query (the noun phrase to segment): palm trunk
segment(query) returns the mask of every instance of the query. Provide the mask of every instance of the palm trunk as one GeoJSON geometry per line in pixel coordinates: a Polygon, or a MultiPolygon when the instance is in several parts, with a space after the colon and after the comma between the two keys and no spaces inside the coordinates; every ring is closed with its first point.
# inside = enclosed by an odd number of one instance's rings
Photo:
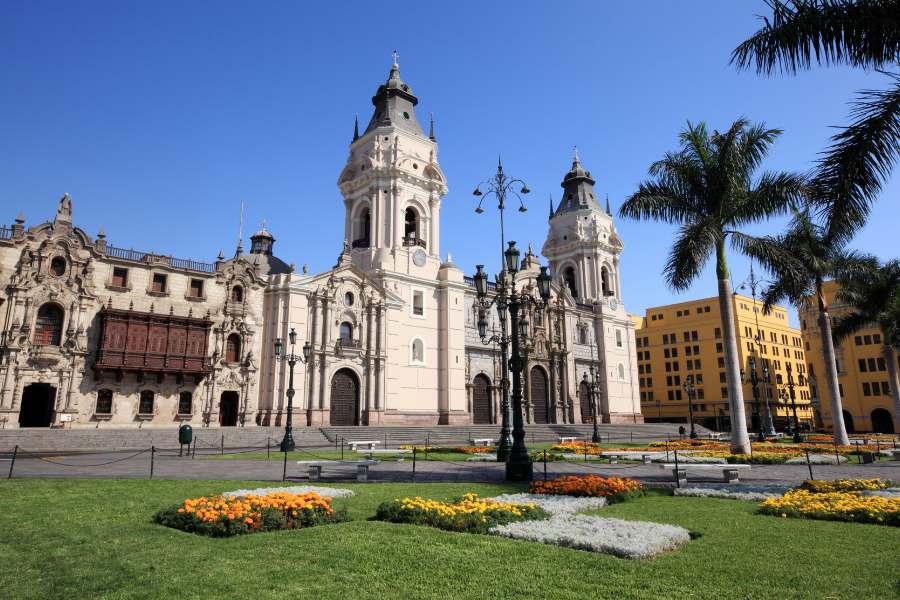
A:
{"type": "Polygon", "coordinates": [[[834,443],[838,445],[849,445],[849,439],[845,428],[839,382],[832,333],[831,323],[821,283],[817,282],[817,295],[819,310],[819,326],[825,364],[832,422],[834,443]]]}
{"type": "Polygon", "coordinates": [[[752,451],[747,428],[737,344],[733,294],[729,277],[725,254],[724,239],[717,244],[717,268],[719,301],[724,343],[726,374],[731,427],[731,452],[737,454],[748,454],[752,451]]]}
{"type": "Polygon", "coordinates": [[[884,352],[888,366],[888,370],[894,410],[894,432],[900,432],[900,378],[898,378],[898,366],[896,349],[889,345],[885,345],[884,352]]]}

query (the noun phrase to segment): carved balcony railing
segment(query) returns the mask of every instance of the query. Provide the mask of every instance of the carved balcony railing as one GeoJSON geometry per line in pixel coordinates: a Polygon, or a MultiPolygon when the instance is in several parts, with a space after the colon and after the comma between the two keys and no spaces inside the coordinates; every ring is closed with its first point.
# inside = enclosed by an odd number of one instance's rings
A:
{"type": "Polygon", "coordinates": [[[426,242],[424,239],[416,237],[402,237],[403,247],[411,247],[418,246],[426,249],[426,242]]]}
{"type": "Polygon", "coordinates": [[[108,257],[127,261],[148,264],[166,264],[176,269],[189,270],[207,273],[215,273],[215,264],[187,259],[174,258],[170,256],[162,255],[129,249],[125,249],[107,245],[105,248],[105,253],[108,257]]]}

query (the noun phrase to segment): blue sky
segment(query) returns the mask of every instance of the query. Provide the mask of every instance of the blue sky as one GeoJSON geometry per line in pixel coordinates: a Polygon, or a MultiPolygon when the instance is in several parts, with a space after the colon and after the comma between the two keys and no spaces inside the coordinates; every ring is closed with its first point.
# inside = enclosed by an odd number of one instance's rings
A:
{"type": "MultiPolygon", "coordinates": [[[[722,129],[741,115],[785,130],[766,166],[773,169],[807,170],[836,126],[845,123],[854,90],[885,86],[884,76],[842,68],[818,69],[792,77],[763,78],[728,66],[729,52],[759,26],[756,15],[767,12],[761,1],[607,2],[302,3],[298,2],[56,2],[5,0],[0,11],[0,221],[7,224],[22,210],[31,226],[52,217],[57,199],[65,192],[72,194],[76,222],[93,236],[103,226],[111,244],[211,261],[221,248],[230,256],[236,244],[240,200],[246,201],[247,231],[267,219],[280,257],[317,272],[332,267],[342,245],[344,209],[336,181],[346,158],[355,113],[368,122],[372,95],[388,74],[391,50],[399,50],[401,74],[419,96],[418,117],[423,124],[434,113],[442,165],[451,188],[442,208],[442,246],[468,273],[476,263],[495,261],[497,226],[494,214],[475,215],[472,188],[493,171],[500,153],[508,172],[526,180],[532,190],[527,214],[511,213],[508,237],[539,249],[545,237],[549,195],[558,200],[574,144],[615,210],[645,176],[649,164],[677,145],[677,135],[688,119],[722,129]]],[[[616,221],[626,247],[622,257],[624,298],[629,311],[716,294],[712,267],[686,293],[674,295],[660,275],[675,229],[664,224],[616,221]]],[[[896,255],[895,229],[900,217],[895,176],[854,246],[887,259],[896,255]]],[[[735,256],[732,261],[735,284],[745,278],[749,263],[735,256]]],[[[755,233],[776,232],[784,223],[775,221],[753,228],[755,233]]]]}

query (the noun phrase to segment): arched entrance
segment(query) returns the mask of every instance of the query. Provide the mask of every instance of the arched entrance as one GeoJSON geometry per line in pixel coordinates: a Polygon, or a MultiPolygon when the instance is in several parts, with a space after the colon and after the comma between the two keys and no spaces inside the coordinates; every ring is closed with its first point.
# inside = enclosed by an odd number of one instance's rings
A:
{"type": "Polygon", "coordinates": [[[491,424],[491,413],[490,382],[487,376],[483,374],[477,374],[473,381],[473,424],[491,424]]]}
{"type": "Polygon", "coordinates": [[[878,408],[872,411],[871,416],[872,430],[876,433],[880,433],[891,434],[895,433],[893,421],[890,412],[887,410],[882,408],[878,408]]]}
{"type": "Polygon", "coordinates": [[[579,398],[581,417],[581,422],[586,423],[591,422],[591,405],[590,388],[588,384],[582,381],[579,387],[579,398]]]}
{"type": "Polygon", "coordinates": [[[354,372],[348,369],[341,369],[334,374],[331,384],[330,403],[330,426],[354,426],[359,424],[359,399],[360,395],[359,382],[354,372]]]}
{"type": "Polygon", "coordinates": [[[842,412],[846,433],[855,433],[855,429],[852,416],[848,411],[844,410],[842,412]]]}
{"type": "Polygon", "coordinates": [[[537,424],[544,424],[548,423],[548,392],[547,377],[544,371],[539,367],[532,367],[530,374],[530,387],[533,416],[533,422],[537,424]]]}
{"type": "Polygon", "coordinates": [[[238,414],[239,396],[238,392],[232,391],[226,391],[221,394],[219,410],[219,422],[221,426],[231,427],[237,425],[238,419],[238,414]]]}
{"type": "Polygon", "coordinates": [[[19,427],[47,427],[51,425],[56,392],[56,388],[47,383],[32,383],[24,388],[23,392],[19,418],[19,427]]]}

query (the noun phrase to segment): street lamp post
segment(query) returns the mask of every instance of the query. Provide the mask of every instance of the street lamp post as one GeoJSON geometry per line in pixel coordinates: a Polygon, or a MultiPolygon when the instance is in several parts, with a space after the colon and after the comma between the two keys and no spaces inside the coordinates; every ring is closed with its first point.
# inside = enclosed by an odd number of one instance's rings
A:
{"type": "Polygon", "coordinates": [[[501,272],[496,278],[496,294],[491,301],[487,301],[487,276],[482,280],[484,289],[479,291],[478,298],[479,307],[483,309],[479,314],[479,330],[482,343],[486,345],[496,342],[500,346],[501,360],[501,428],[497,451],[497,462],[504,462],[508,460],[513,445],[511,421],[511,410],[509,394],[509,353],[510,337],[507,327],[508,296],[509,290],[505,267],[505,237],[504,218],[507,195],[512,194],[518,199],[520,204],[518,211],[524,214],[527,210],[519,194],[531,193],[524,181],[507,176],[503,171],[502,164],[498,158],[497,172],[490,178],[477,186],[472,195],[481,198],[474,212],[481,215],[484,211],[482,204],[491,194],[497,198],[500,226],[501,272]],[[484,320],[485,326],[482,332],[481,323],[483,313],[494,303],[499,318],[500,332],[489,337],[486,334],[486,314],[484,320]],[[513,187],[521,183],[518,193],[513,187]],[[485,186],[485,193],[480,189],[485,186]]]}
{"type": "Polygon", "coordinates": [[[692,375],[687,375],[684,386],[683,385],[688,397],[688,402],[690,426],[690,439],[696,439],[697,435],[695,429],[693,411],[693,403],[692,399],[694,390],[693,377],[692,375]]]}
{"type": "Polygon", "coordinates": [[[753,397],[754,401],[753,406],[755,424],[757,429],[757,438],[759,442],[765,442],[765,435],[763,432],[762,420],[760,412],[760,398],[759,383],[756,360],[755,356],[749,356],[750,380],[752,385],[753,397]]]}
{"type": "MultiPolygon", "coordinates": [[[[799,420],[797,411],[795,385],[793,377],[791,362],[786,364],[787,370],[788,384],[789,393],[791,404],[794,424],[793,441],[796,443],[802,443],[802,437],[800,433],[799,420]]],[[[799,375],[801,379],[800,384],[803,385],[802,374],[799,375]]]]}
{"type": "MultiPolygon", "coordinates": [[[[767,359],[761,359],[763,370],[763,395],[765,410],[765,423],[760,425],[759,441],[764,441],[765,437],[774,437],[776,433],[769,403],[769,371],[767,359]],[[761,433],[764,426],[765,434],[761,433]]],[[[760,356],[762,355],[762,346],[761,331],[759,327],[759,307],[757,303],[757,290],[764,281],[756,277],[753,262],[751,262],[751,267],[750,274],[747,280],[741,285],[739,289],[750,288],[754,304],[754,311],[756,326],[756,333],[754,337],[756,353],[760,356]]],[[[754,401],[757,399],[756,384],[754,384],[754,401]]],[[[750,360],[755,362],[752,356],[750,360]]]]}
{"type": "Polygon", "coordinates": [[[284,436],[280,444],[280,450],[284,452],[292,451],[296,448],[292,433],[292,425],[293,399],[295,392],[293,384],[294,380],[294,368],[297,362],[307,363],[311,352],[311,345],[308,340],[302,347],[302,356],[296,354],[295,348],[297,336],[295,329],[292,327],[289,333],[290,353],[284,354],[284,347],[282,338],[276,338],[274,345],[275,347],[275,357],[276,361],[286,361],[289,366],[289,382],[287,392],[288,402],[286,423],[284,436]]]}
{"type": "Polygon", "coordinates": [[[597,399],[598,393],[594,367],[592,364],[590,368],[591,376],[591,380],[588,382],[588,374],[586,371],[583,376],[583,381],[588,389],[590,396],[590,404],[592,416],[593,429],[592,436],[592,443],[599,443],[601,442],[598,425],[598,414],[597,399]]]}
{"type": "MultiPolygon", "coordinates": [[[[513,443],[506,465],[506,479],[512,481],[530,481],[533,476],[533,466],[525,444],[524,419],[522,409],[522,372],[524,365],[520,345],[520,341],[527,341],[529,334],[529,321],[521,317],[520,311],[530,305],[539,310],[544,310],[549,302],[551,278],[546,267],[541,267],[537,280],[540,300],[519,293],[515,281],[519,266],[520,251],[515,247],[515,241],[510,241],[504,255],[506,272],[508,276],[508,299],[507,308],[510,319],[510,347],[509,369],[512,375],[512,401],[513,443]]],[[[487,292],[487,276],[483,270],[485,265],[476,265],[475,286],[480,303],[485,301],[487,292]]],[[[486,319],[481,308],[479,320],[480,335],[486,336],[486,319]]]]}
{"type": "Polygon", "coordinates": [[[774,422],[769,400],[769,394],[770,374],[767,360],[763,360],[763,393],[765,412],[765,437],[774,437],[777,433],[774,426],[774,422]]]}

